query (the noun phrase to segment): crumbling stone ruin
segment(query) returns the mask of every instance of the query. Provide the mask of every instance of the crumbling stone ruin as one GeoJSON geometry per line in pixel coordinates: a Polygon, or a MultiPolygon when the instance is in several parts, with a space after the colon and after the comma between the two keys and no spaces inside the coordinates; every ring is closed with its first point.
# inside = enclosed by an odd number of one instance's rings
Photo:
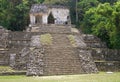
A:
{"type": "Polygon", "coordinates": [[[33,5],[32,6],[30,12],[30,20],[31,24],[30,22],[31,25],[38,24],[71,24],[70,15],[69,14],[70,12],[68,8],[64,6],[58,5],[51,5],[39,4],[35,4],[33,5]]]}
{"type": "Polygon", "coordinates": [[[0,28],[0,65],[2,66],[4,65],[9,66],[16,70],[24,70],[26,71],[26,75],[30,76],[33,75],[54,75],[73,74],[94,73],[98,73],[98,71],[120,71],[120,51],[118,50],[111,50],[106,47],[105,43],[100,41],[100,39],[92,35],[87,35],[82,33],[72,25],[70,23],[66,23],[66,22],[70,22],[70,18],[68,21],[69,12],[69,9],[65,7],[60,6],[56,6],[40,5],[36,4],[38,5],[33,5],[30,12],[30,18],[32,14],[31,23],[29,27],[23,32],[14,32],[8,31],[2,28],[0,28]],[[52,12],[53,18],[57,18],[58,18],[57,21],[62,21],[63,22],[57,23],[59,22],[55,22],[56,20],[54,19],[54,22],[48,22],[51,20],[47,19],[52,12]],[[60,20],[59,19],[61,12],[66,15],[65,16],[64,20],[60,19],[60,20]],[[44,19],[44,14],[46,14],[46,16],[44,19]],[[46,8],[45,12],[42,11],[46,8]],[[56,15],[55,17],[56,13],[58,13],[57,17],[56,15]],[[60,10],[60,14],[59,12],[56,12],[60,10]],[[37,18],[36,16],[37,13],[37,18]],[[46,23],[45,21],[46,18],[46,23]]]}
{"type": "Polygon", "coordinates": [[[106,42],[103,42],[97,37],[93,35],[88,35],[84,34],[82,35],[84,40],[84,41],[87,45],[92,51],[91,53],[94,61],[98,69],[98,70],[103,71],[112,71],[112,72],[116,71],[120,71],[120,50],[112,49],[108,49],[105,43],[106,42]]]}

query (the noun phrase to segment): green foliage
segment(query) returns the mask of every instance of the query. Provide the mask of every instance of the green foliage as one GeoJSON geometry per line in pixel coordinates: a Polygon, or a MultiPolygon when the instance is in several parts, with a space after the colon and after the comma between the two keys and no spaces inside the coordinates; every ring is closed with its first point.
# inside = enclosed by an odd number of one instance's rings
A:
{"type": "Polygon", "coordinates": [[[101,40],[105,41],[106,42],[108,47],[111,48],[115,48],[120,49],[120,48],[119,44],[120,45],[119,41],[120,35],[119,30],[120,32],[120,22],[119,24],[120,18],[120,2],[119,2],[120,0],[80,0],[78,4],[78,12],[79,24],[81,28],[84,33],[92,34],[96,35],[101,38],[101,40]],[[101,4],[101,3],[105,3],[106,4],[101,4]]]}
{"type": "Polygon", "coordinates": [[[86,27],[82,29],[84,30],[83,31],[86,33],[91,33],[96,35],[102,39],[102,40],[107,42],[108,46],[108,47],[113,48],[120,48],[119,44],[120,46],[119,40],[120,42],[120,24],[117,22],[120,21],[120,10],[119,12],[120,6],[119,7],[120,3],[120,2],[117,2],[116,4],[112,6],[108,3],[103,4],[99,4],[96,8],[92,8],[88,10],[90,11],[86,11],[84,20],[83,27],[86,27]]]}
{"type": "Polygon", "coordinates": [[[53,4],[64,5],[68,5],[66,4],[70,1],[68,0],[45,0],[44,3],[47,4],[53,4]]]}
{"type": "Polygon", "coordinates": [[[10,12],[12,10],[11,7],[10,3],[6,0],[0,0],[0,7],[1,5],[0,10],[0,25],[7,27],[9,26],[11,19],[13,16],[10,12]],[[8,25],[7,26],[7,24],[8,24],[8,25]]]}
{"type": "Polygon", "coordinates": [[[80,0],[77,5],[78,6],[77,9],[79,21],[80,22],[83,20],[85,12],[90,9],[90,8],[95,7],[97,6],[99,2],[96,0],[80,0]]]}
{"type": "Polygon", "coordinates": [[[24,30],[27,25],[28,27],[29,21],[29,11],[32,4],[37,3],[41,3],[45,0],[0,0],[0,25],[4,26],[5,27],[10,30],[15,31],[20,31],[24,30]]]}
{"type": "Polygon", "coordinates": [[[104,3],[109,2],[107,3],[113,4],[117,1],[120,1],[118,0],[98,0],[99,2],[104,3]]]}

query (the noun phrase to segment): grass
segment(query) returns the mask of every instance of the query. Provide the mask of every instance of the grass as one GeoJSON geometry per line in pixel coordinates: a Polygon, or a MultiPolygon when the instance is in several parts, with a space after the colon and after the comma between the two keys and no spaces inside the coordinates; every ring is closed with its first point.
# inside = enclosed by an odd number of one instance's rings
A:
{"type": "Polygon", "coordinates": [[[24,70],[18,71],[20,70],[13,70],[11,67],[7,66],[0,66],[0,75],[6,75],[13,74],[13,75],[17,74],[21,75],[26,73],[26,71],[24,70]]]}
{"type": "Polygon", "coordinates": [[[0,66],[0,73],[9,72],[14,72],[14,70],[12,70],[12,68],[8,66],[0,66]]]}
{"type": "Polygon", "coordinates": [[[48,76],[34,77],[19,76],[0,76],[0,82],[120,82],[120,71],[119,73],[107,74],[108,73],[93,74],[89,74],[75,75],[68,75],[54,76],[48,76]]]}
{"type": "Polygon", "coordinates": [[[75,38],[73,35],[69,35],[68,38],[69,39],[72,46],[75,47],[76,47],[76,43],[75,38]]]}
{"type": "Polygon", "coordinates": [[[51,45],[52,43],[52,38],[51,34],[42,34],[44,35],[40,35],[40,40],[43,45],[51,45]]]}

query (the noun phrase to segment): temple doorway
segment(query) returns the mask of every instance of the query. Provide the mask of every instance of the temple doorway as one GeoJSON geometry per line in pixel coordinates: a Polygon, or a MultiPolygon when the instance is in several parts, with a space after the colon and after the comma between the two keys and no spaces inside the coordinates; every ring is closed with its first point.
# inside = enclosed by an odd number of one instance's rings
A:
{"type": "Polygon", "coordinates": [[[53,14],[51,12],[48,17],[48,24],[55,24],[55,20],[53,14]]]}
{"type": "Polygon", "coordinates": [[[38,24],[42,24],[42,16],[38,15],[36,17],[35,23],[38,24]]]}

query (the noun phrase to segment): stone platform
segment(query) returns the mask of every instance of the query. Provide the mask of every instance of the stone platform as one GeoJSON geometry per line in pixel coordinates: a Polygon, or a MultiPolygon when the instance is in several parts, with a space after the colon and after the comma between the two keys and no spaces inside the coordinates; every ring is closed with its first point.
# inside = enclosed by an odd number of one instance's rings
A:
{"type": "Polygon", "coordinates": [[[112,68],[108,70],[116,71],[120,71],[120,62],[119,58],[120,52],[119,50],[111,50],[106,47],[105,43],[100,41],[100,39],[92,35],[86,35],[81,33],[70,25],[35,25],[33,26],[28,28],[27,31],[21,32],[14,32],[6,31],[2,30],[0,34],[1,38],[0,39],[2,43],[0,43],[0,64],[1,66],[5,65],[10,66],[14,69],[17,70],[23,70],[27,72],[26,75],[54,75],[73,74],[93,73],[97,73],[99,69],[99,71],[107,71],[112,65],[112,68]]]}

